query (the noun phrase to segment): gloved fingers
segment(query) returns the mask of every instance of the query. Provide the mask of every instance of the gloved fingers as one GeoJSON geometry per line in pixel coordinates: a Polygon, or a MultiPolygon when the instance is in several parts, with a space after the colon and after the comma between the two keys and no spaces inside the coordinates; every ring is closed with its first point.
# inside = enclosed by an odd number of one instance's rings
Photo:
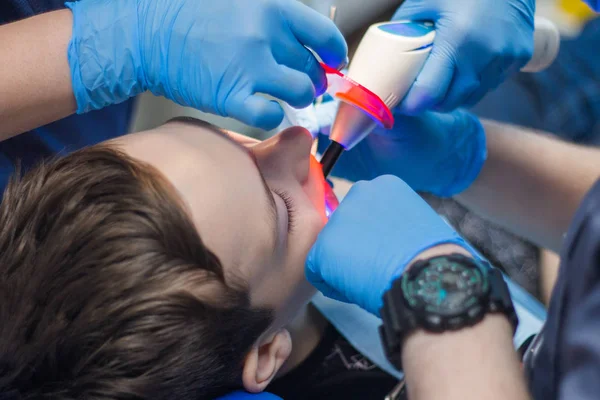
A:
{"type": "Polygon", "coordinates": [[[325,92],[327,88],[327,80],[325,72],[312,53],[303,46],[299,44],[296,46],[290,46],[290,48],[275,48],[273,52],[273,56],[277,63],[301,72],[307,74],[313,83],[316,91],[316,95],[319,96],[325,92]]]}
{"type": "Polygon", "coordinates": [[[342,34],[333,22],[323,15],[298,1],[290,1],[282,10],[294,35],[301,44],[310,48],[317,53],[324,63],[334,68],[341,66],[346,62],[348,50],[347,44],[342,34]]]}
{"type": "Polygon", "coordinates": [[[276,101],[268,99],[258,94],[254,94],[244,97],[241,93],[227,101],[226,110],[228,116],[248,125],[266,130],[270,130],[275,128],[280,125],[284,117],[284,112],[280,104],[276,101]]]}
{"type": "Polygon", "coordinates": [[[420,1],[422,0],[415,1],[411,0],[407,0],[399,7],[392,18],[392,21],[404,20],[419,21],[433,21],[435,18],[434,11],[434,7],[432,7],[433,0],[427,1],[420,1]]]}
{"type": "Polygon", "coordinates": [[[442,46],[434,44],[432,51],[427,59],[423,68],[409,91],[398,107],[399,111],[405,114],[412,115],[416,114],[439,105],[446,95],[455,73],[455,67],[454,62],[448,51],[444,51],[442,46]]]}
{"type": "Polygon", "coordinates": [[[436,111],[445,112],[450,112],[464,105],[467,99],[471,97],[473,93],[477,91],[481,87],[481,83],[475,73],[472,72],[468,73],[457,71],[453,78],[452,82],[450,84],[445,97],[435,108],[436,111]]]}
{"type": "Polygon", "coordinates": [[[375,128],[372,133],[372,135],[385,137],[400,140],[404,138],[412,139],[416,136],[422,136],[421,132],[427,132],[427,125],[432,118],[431,116],[432,112],[425,112],[418,115],[405,115],[395,111],[394,116],[394,127],[391,129],[387,129],[380,127],[375,128]]]}
{"type": "Polygon", "coordinates": [[[493,90],[496,88],[509,77],[515,73],[517,73],[520,67],[520,61],[504,57],[497,57],[488,64],[483,70],[481,76],[481,83],[478,89],[472,92],[463,102],[462,106],[467,107],[471,107],[478,103],[488,92],[493,90]]]}
{"type": "Polygon", "coordinates": [[[307,75],[303,73],[280,64],[268,77],[256,83],[255,90],[258,93],[264,93],[286,102],[292,107],[303,108],[308,106],[314,101],[316,94],[316,90],[311,80],[307,75]]]}

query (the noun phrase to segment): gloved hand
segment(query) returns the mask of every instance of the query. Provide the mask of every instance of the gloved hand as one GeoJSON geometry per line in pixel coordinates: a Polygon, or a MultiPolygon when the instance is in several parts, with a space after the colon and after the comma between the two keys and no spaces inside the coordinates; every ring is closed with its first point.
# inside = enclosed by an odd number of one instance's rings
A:
{"type": "MultiPolygon", "coordinates": [[[[449,197],[459,193],[468,188],[478,175],[487,157],[485,133],[479,119],[467,112],[458,110],[448,114],[429,112],[414,117],[395,114],[395,126],[390,130],[377,128],[353,149],[342,155],[332,171],[332,175],[354,181],[371,179],[384,174],[391,174],[399,177],[417,191],[427,192],[443,197],[449,197]]],[[[335,116],[336,105],[333,101],[317,107],[316,112],[322,134],[328,133],[335,116]]],[[[330,141],[321,134],[319,141],[319,152],[323,152],[330,141]]]]}
{"type": "Polygon", "coordinates": [[[356,183],[330,218],[328,223],[319,235],[307,258],[306,267],[306,275],[309,281],[326,296],[342,301],[353,303],[379,317],[383,294],[403,271],[410,261],[423,251],[438,244],[453,243],[464,245],[464,241],[460,237],[425,201],[400,179],[389,175],[380,177],[372,181],[356,183]]]}
{"type": "Polygon", "coordinates": [[[344,62],[347,56],[347,46],[341,33],[329,19],[295,0],[82,0],[66,4],[72,10],[74,19],[73,34],[68,53],[74,91],[80,113],[121,102],[146,90],[166,97],[180,104],[223,116],[232,117],[248,124],[266,129],[275,128],[283,119],[283,110],[278,103],[256,94],[263,93],[280,99],[296,107],[308,106],[317,94],[325,90],[326,80],[324,72],[315,58],[304,46],[310,47],[329,65],[336,67],[344,62]]]}
{"type": "Polygon", "coordinates": [[[450,111],[461,106],[471,106],[480,100],[486,92],[496,87],[509,75],[516,72],[528,62],[533,54],[533,43],[535,0],[406,0],[400,7],[394,16],[393,20],[426,20],[435,22],[436,36],[432,51],[423,68],[409,92],[400,105],[401,111],[406,114],[414,114],[429,109],[440,111],[450,111]]]}

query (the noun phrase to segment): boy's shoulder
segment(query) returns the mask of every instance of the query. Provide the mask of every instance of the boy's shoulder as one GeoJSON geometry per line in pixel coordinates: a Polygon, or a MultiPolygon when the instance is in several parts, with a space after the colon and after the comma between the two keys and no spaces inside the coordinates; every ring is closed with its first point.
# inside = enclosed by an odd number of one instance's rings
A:
{"type": "Polygon", "coordinates": [[[330,324],[327,328],[319,344],[307,359],[292,371],[274,382],[267,390],[287,400],[302,399],[309,399],[313,400],[324,399],[330,400],[359,398],[363,400],[381,400],[391,391],[398,382],[395,378],[386,373],[370,360],[359,352],[330,324]]]}

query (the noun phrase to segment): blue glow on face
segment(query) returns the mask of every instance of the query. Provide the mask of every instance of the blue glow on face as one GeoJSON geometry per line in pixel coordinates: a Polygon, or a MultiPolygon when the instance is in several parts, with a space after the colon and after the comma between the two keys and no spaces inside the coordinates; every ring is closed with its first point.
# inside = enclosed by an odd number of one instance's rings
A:
{"type": "Polygon", "coordinates": [[[407,37],[421,37],[426,35],[433,31],[434,31],[434,27],[430,24],[411,22],[397,22],[393,23],[390,23],[379,26],[379,29],[385,32],[400,36],[407,37]]]}

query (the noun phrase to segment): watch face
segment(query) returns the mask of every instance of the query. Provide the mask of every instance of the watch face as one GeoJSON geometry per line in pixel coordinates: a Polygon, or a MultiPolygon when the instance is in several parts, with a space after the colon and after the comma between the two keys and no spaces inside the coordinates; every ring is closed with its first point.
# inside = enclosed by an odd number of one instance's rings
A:
{"type": "Polygon", "coordinates": [[[416,271],[412,271],[409,278],[404,280],[403,285],[404,296],[413,308],[423,308],[429,312],[445,315],[461,314],[468,308],[480,302],[481,296],[487,292],[488,283],[483,273],[477,266],[442,257],[436,259],[432,259],[428,264],[421,267],[416,271]]]}

